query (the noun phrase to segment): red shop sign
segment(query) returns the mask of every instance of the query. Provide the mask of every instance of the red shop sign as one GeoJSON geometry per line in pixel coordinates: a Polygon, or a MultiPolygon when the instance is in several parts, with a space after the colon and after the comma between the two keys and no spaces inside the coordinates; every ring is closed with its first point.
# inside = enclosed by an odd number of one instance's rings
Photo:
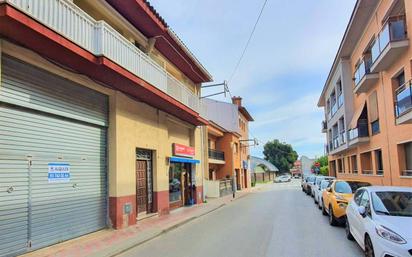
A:
{"type": "Polygon", "coordinates": [[[175,143],[173,145],[173,155],[176,156],[193,157],[195,156],[195,148],[175,143]]]}

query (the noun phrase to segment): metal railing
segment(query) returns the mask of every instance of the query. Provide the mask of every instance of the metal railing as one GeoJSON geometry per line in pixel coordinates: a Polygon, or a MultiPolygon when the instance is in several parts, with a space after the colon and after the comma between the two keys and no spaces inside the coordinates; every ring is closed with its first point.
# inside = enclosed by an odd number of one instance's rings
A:
{"type": "Polygon", "coordinates": [[[364,170],[363,169],[362,174],[368,175],[372,175],[373,174],[373,170],[364,170]]]}
{"type": "Polygon", "coordinates": [[[6,3],[10,4],[78,45],[97,56],[105,56],[135,75],[143,79],[157,88],[193,110],[199,113],[199,97],[186,86],[175,78],[148,56],[104,21],[97,21],[69,0],[50,0],[46,1],[34,0],[0,0],[0,3],[6,3]]]}
{"type": "Polygon", "coordinates": [[[382,170],[377,170],[377,175],[381,175],[380,176],[384,174],[384,171],[382,170]]]}
{"type": "Polygon", "coordinates": [[[365,75],[370,73],[370,68],[372,64],[372,61],[371,56],[365,57],[367,56],[364,56],[359,64],[356,69],[354,75],[355,86],[359,84],[359,83],[365,75]]]}
{"type": "Polygon", "coordinates": [[[380,55],[390,42],[398,41],[406,39],[406,27],[405,16],[398,16],[396,17],[390,17],[383,27],[383,28],[378,35],[371,48],[372,60],[372,64],[376,61],[380,55]]]}
{"type": "Polygon", "coordinates": [[[396,89],[395,93],[396,97],[395,106],[395,113],[396,117],[398,117],[411,110],[412,108],[412,90],[411,83],[412,81],[408,81],[396,89]]]}
{"type": "Polygon", "coordinates": [[[323,120],[321,124],[322,128],[322,132],[324,130],[327,130],[327,122],[323,120]]]}
{"type": "Polygon", "coordinates": [[[358,126],[355,128],[349,130],[348,133],[349,139],[350,141],[361,137],[367,137],[369,136],[367,120],[363,120],[363,119],[358,121],[358,126]]]}
{"type": "Polygon", "coordinates": [[[405,170],[402,172],[402,176],[412,176],[412,170],[405,170]]]}
{"type": "Polygon", "coordinates": [[[337,102],[335,102],[332,107],[331,110],[331,116],[333,117],[335,113],[336,113],[338,109],[338,105],[337,102]]]}
{"type": "Polygon", "coordinates": [[[224,161],[225,159],[225,157],[224,152],[213,149],[208,148],[210,149],[208,149],[208,154],[209,158],[217,160],[221,160],[224,161]]]}
{"type": "Polygon", "coordinates": [[[337,106],[338,109],[342,106],[344,101],[343,96],[343,95],[341,92],[338,97],[338,103],[337,101],[338,104],[338,108],[337,106]]]}

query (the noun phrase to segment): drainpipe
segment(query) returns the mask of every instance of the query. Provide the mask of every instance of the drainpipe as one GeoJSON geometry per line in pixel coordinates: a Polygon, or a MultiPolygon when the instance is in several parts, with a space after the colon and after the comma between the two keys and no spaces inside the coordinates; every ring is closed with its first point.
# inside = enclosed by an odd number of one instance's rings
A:
{"type": "Polygon", "coordinates": [[[204,175],[205,171],[204,169],[206,168],[204,147],[204,135],[205,137],[204,130],[204,126],[200,126],[201,138],[201,150],[203,154],[201,154],[201,162],[203,166],[203,169],[201,169],[202,185],[202,199],[204,203],[206,199],[206,192],[205,179],[204,175]]]}

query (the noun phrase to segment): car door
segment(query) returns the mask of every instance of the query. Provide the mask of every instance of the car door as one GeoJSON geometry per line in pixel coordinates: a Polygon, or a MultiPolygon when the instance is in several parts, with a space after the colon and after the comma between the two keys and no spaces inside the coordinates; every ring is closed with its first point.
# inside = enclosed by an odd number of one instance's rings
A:
{"type": "Polygon", "coordinates": [[[364,191],[360,199],[359,206],[361,206],[365,207],[366,212],[364,216],[362,216],[357,210],[355,213],[355,218],[357,223],[356,228],[357,226],[357,241],[362,248],[363,250],[364,248],[364,241],[363,239],[366,231],[367,223],[370,222],[371,216],[370,201],[369,194],[367,190],[362,190],[364,191]]]}
{"type": "Polygon", "coordinates": [[[332,183],[328,188],[326,188],[325,192],[324,190],[324,195],[323,200],[325,208],[329,211],[328,209],[329,207],[331,195],[333,190],[334,186],[335,183],[332,183]],[[331,190],[331,192],[330,192],[327,190],[331,190]]]}
{"type": "Polygon", "coordinates": [[[364,218],[359,214],[358,209],[360,205],[361,200],[362,196],[365,191],[366,190],[360,189],[362,190],[357,190],[354,195],[353,201],[349,204],[347,211],[347,218],[349,222],[351,229],[352,234],[357,241],[360,241],[358,240],[359,238],[362,242],[363,241],[360,237],[360,232],[359,226],[361,226],[360,220],[364,218]]]}

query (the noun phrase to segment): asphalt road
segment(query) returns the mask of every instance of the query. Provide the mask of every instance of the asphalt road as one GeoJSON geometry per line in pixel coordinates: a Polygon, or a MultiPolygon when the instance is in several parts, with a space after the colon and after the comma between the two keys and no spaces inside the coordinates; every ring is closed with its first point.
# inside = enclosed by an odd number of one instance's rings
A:
{"type": "Polygon", "coordinates": [[[210,257],[214,256],[229,257],[258,257],[262,256],[297,257],[359,257],[363,255],[357,244],[346,239],[343,227],[331,227],[326,216],[322,216],[321,212],[314,204],[312,198],[301,191],[299,181],[287,183],[270,185],[260,192],[250,194],[212,213],[202,217],[128,251],[120,256],[125,257],[131,256],[154,257],[210,257]]]}

